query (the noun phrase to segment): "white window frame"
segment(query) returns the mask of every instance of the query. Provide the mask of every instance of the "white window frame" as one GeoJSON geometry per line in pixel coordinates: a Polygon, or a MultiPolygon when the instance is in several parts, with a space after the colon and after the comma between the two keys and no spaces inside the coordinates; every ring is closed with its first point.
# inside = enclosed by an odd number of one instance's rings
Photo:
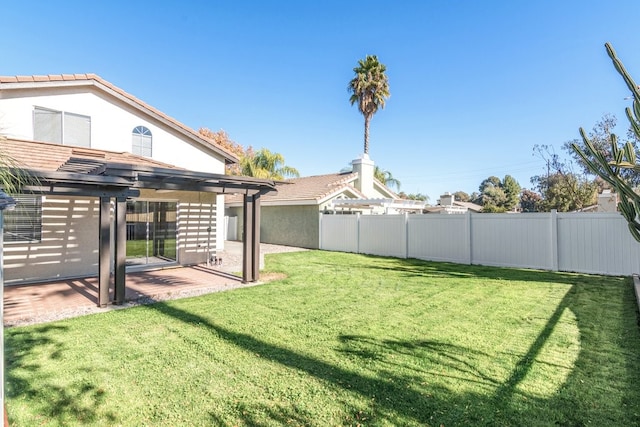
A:
{"type": "Polygon", "coordinates": [[[147,127],[143,126],[138,126],[133,129],[132,134],[132,153],[138,155],[151,158],[152,156],[153,139],[151,131],[147,127]]]}
{"type": "Polygon", "coordinates": [[[56,110],[44,107],[34,106],[33,115],[33,131],[34,139],[49,142],[65,145],[70,145],[91,148],[91,117],[85,115],[63,111],[56,110]],[[54,120],[60,123],[52,123],[59,126],[54,129],[60,133],[57,135],[48,135],[53,132],[46,132],[38,131],[38,112],[44,112],[58,116],[54,120]],[[45,138],[40,137],[41,134],[48,134],[45,138]],[[87,125],[86,127],[81,124],[86,120],[87,125]],[[72,126],[75,122],[76,126],[72,126]]]}

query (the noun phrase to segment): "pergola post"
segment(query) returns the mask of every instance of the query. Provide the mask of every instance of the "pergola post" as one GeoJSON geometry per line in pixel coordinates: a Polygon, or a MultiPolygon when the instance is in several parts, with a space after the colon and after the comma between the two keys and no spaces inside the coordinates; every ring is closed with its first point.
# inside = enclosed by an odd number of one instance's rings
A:
{"type": "Polygon", "coordinates": [[[260,193],[250,194],[245,195],[243,205],[244,209],[243,226],[244,230],[243,249],[243,282],[255,282],[259,280],[260,257],[260,193]]]}
{"type": "Polygon", "coordinates": [[[110,197],[100,197],[99,224],[99,243],[98,254],[99,258],[98,267],[98,307],[106,307],[109,302],[110,267],[110,197]]]}
{"type": "Polygon", "coordinates": [[[253,260],[254,250],[254,230],[255,232],[254,223],[254,200],[253,195],[245,194],[243,201],[243,207],[244,211],[243,220],[243,227],[244,231],[243,242],[243,282],[251,282],[255,281],[254,276],[253,260]]]}
{"type": "Polygon", "coordinates": [[[253,205],[252,203],[253,212],[252,217],[253,221],[252,225],[253,229],[252,254],[252,273],[253,281],[259,281],[260,257],[260,193],[253,195],[253,205]]]}
{"type": "Polygon", "coordinates": [[[115,208],[115,247],[114,290],[114,303],[119,305],[123,303],[125,299],[126,287],[125,283],[126,275],[125,269],[126,263],[126,198],[117,198],[115,208]]]}

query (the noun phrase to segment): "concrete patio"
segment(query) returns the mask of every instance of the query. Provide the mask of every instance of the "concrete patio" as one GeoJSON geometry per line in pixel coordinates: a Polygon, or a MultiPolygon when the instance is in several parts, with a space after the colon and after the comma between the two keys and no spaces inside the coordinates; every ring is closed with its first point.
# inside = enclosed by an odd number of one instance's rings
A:
{"type": "Polygon", "coordinates": [[[98,278],[94,277],[71,279],[42,283],[7,286],[4,291],[4,326],[14,326],[35,323],[39,323],[126,307],[138,304],[198,295],[255,285],[258,283],[242,283],[241,278],[225,272],[203,266],[169,268],[142,272],[127,273],[125,303],[121,305],[110,305],[105,308],[98,307],[98,278]]]}

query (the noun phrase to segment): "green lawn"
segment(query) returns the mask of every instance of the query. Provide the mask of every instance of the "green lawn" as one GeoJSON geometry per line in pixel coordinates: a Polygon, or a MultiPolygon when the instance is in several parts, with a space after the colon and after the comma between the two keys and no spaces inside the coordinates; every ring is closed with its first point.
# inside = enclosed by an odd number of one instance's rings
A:
{"type": "Polygon", "coordinates": [[[288,278],[260,286],[38,325],[6,330],[7,374],[7,403],[11,426],[117,426],[340,426],[463,426],[640,426],[640,332],[631,279],[459,265],[314,251],[267,255],[267,270],[286,273],[288,278]]]}
{"type": "MultiPolygon", "coordinates": [[[[148,242],[145,240],[127,240],[126,245],[126,253],[127,257],[137,257],[154,256],[153,251],[153,242],[148,242]],[[147,249],[149,252],[147,255],[147,249]]],[[[176,258],[176,239],[165,239],[165,244],[164,253],[159,255],[175,260],[176,258]]]]}

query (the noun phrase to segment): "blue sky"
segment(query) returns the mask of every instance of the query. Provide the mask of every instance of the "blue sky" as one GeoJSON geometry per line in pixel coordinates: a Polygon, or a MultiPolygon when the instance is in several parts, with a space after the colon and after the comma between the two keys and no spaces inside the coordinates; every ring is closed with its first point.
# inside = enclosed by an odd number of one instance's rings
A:
{"type": "Polygon", "coordinates": [[[94,73],[193,128],[223,129],[239,144],[277,151],[304,176],[338,172],[363,153],[363,117],[348,101],[347,84],[359,59],[374,53],[387,68],[392,96],[371,121],[370,157],[402,183],[401,191],[427,194],[433,204],[444,191],[474,192],[485,177],[513,175],[523,187],[531,188],[530,177],[545,172],[545,161],[532,155],[534,144],[550,144],[559,151],[561,143],[578,137],[579,126],[589,129],[606,113],[613,113],[623,125],[628,92],[605,52],[604,43],[610,41],[631,73],[640,81],[640,25],[640,0],[513,0],[297,1],[207,1],[155,2],[136,1],[82,2],[71,0],[63,2],[11,2],[3,5],[0,29],[0,75],[94,73]]]}

